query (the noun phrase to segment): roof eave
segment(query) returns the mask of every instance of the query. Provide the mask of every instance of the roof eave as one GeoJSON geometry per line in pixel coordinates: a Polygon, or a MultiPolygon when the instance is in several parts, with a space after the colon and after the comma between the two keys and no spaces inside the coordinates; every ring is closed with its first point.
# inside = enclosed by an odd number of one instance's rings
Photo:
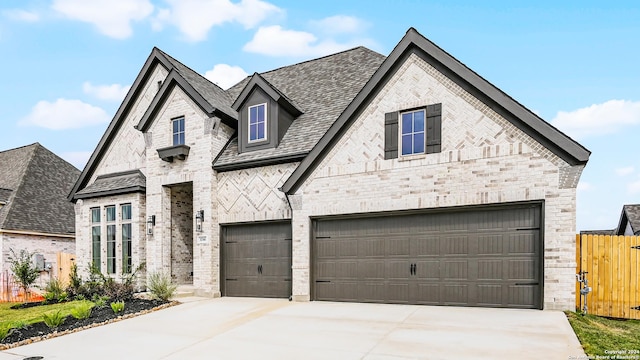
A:
{"type": "Polygon", "coordinates": [[[91,193],[81,194],[75,194],[74,199],[75,200],[83,199],[96,198],[108,196],[119,195],[134,193],[146,193],[146,186],[131,186],[128,187],[117,189],[101,191],[91,193]]]}

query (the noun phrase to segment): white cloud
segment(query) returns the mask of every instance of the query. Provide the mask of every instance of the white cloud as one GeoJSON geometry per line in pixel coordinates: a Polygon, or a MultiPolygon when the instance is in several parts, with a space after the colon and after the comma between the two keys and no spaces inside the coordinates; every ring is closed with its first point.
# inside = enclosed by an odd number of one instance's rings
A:
{"type": "Polygon", "coordinates": [[[291,30],[287,30],[278,25],[263,27],[259,28],[252,40],[243,47],[244,51],[273,56],[321,56],[330,54],[354,47],[356,45],[345,43],[341,44],[331,40],[318,41],[316,36],[308,32],[291,30]]]}
{"type": "Polygon", "coordinates": [[[98,85],[94,86],[89,82],[85,82],[83,85],[83,89],[84,93],[91,95],[97,98],[102,100],[115,101],[119,101],[123,100],[130,88],[130,86],[124,86],[119,84],[103,85],[98,85]]]}
{"type": "Polygon", "coordinates": [[[206,72],[204,76],[208,79],[222,88],[227,89],[240,81],[249,75],[241,68],[237,66],[232,66],[225,64],[218,64],[213,67],[213,69],[206,72]]]}
{"type": "Polygon", "coordinates": [[[153,13],[154,7],[149,0],[54,0],[52,7],[54,10],[72,19],[90,23],[96,26],[101,33],[110,37],[118,39],[122,39],[130,37],[133,31],[131,27],[131,22],[143,20],[153,13]]]}
{"type": "Polygon", "coordinates": [[[59,98],[54,102],[42,101],[38,102],[32,109],[30,114],[21,120],[18,125],[29,126],[36,126],[54,130],[78,128],[86,127],[104,123],[109,121],[109,117],[103,109],[83,102],[79,100],[71,100],[59,98]]]}
{"type": "Polygon", "coordinates": [[[636,194],[640,193],[640,179],[638,180],[627,184],[627,189],[630,194],[636,194]]]}
{"type": "Polygon", "coordinates": [[[313,27],[317,30],[327,34],[349,34],[363,32],[369,25],[365,22],[355,17],[343,15],[335,15],[337,16],[328,17],[323,19],[310,22],[312,27],[313,27]]]}
{"type": "Polygon", "coordinates": [[[77,168],[82,170],[85,166],[92,153],[91,151],[85,151],[81,152],[66,152],[61,154],[61,157],[73,165],[77,168]]]}
{"type": "Polygon", "coordinates": [[[623,176],[628,175],[634,172],[634,168],[633,166],[629,166],[627,167],[619,168],[615,169],[616,174],[619,176],[623,176]]]}
{"type": "Polygon", "coordinates": [[[594,188],[595,187],[591,184],[587,182],[580,181],[577,186],[577,191],[581,191],[581,192],[593,190],[594,188]]]}
{"type": "Polygon", "coordinates": [[[36,22],[40,20],[40,15],[36,13],[20,9],[14,9],[10,10],[7,10],[2,13],[9,18],[14,20],[28,22],[36,22]]]}
{"type": "Polygon", "coordinates": [[[552,121],[552,124],[569,135],[576,138],[584,138],[590,136],[614,133],[627,126],[640,124],[640,101],[635,102],[623,100],[611,100],[601,104],[596,104],[583,108],[568,112],[560,111],[552,121]]]}
{"type": "Polygon", "coordinates": [[[283,12],[277,6],[261,0],[243,0],[238,3],[233,3],[228,0],[166,0],[171,7],[167,9],[161,9],[152,24],[155,30],[161,30],[165,24],[171,24],[176,26],[186,37],[190,41],[200,41],[205,40],[210,29],[215,26],[233,22],[239,23],[247,29],[253,28],[265,20],[283,12]]]}

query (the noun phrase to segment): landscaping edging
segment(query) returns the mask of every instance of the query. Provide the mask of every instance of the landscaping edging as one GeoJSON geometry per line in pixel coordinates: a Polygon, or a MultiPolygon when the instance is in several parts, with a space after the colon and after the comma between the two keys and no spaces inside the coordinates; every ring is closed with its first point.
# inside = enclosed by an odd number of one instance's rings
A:
{"type": "Polygon", "coordinates": [[[112,323],[131,318],[146,314],[180,304],[180,302],[172,301],[167,303],[145,310],[139,312],[122,315],[102,322],[95,323],[72,329],[61,331],[55,331],[51,333],[40,336],[34,337],[16,342],[7,344],[0,344],[0,351],[6,350],[17,347],[65,335],[112,323]]]}

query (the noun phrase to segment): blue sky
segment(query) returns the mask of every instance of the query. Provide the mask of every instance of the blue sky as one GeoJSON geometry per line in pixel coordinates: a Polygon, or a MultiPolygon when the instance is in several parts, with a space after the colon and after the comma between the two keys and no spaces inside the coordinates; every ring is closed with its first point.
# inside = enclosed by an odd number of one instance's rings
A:
{"type": "Polygon", "coordinates": [[[3,71],[0,86],[0,151],[38,142],[82,169],[154,45],[226,88],[247,74],[263,71],[362,45],[387,55],[411,26],[495,85],[591,150],[592,154],[578,188],[578,230],[616,227],[623,204],[640,203],[640,7],[636,1],[533,1],[526,5],[516,1],[365,1],[161,0],[3,0],[0,5],[0,67],[3,71]]]}

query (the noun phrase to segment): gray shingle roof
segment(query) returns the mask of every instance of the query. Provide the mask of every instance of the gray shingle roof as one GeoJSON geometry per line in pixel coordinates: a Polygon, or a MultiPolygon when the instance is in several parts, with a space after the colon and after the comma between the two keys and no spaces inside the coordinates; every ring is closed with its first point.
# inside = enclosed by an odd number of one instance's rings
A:
{"type": "MultiPolygon", "coordinates": [[[[13,190],[9,193],[6,205],[0,209],[0,229],[28,231],[56,234],[73,234],[75,230],[75,218],[74,205],[67,201],[67,195],[80,174],[79,170],[38,143],[0,152],[0,188],[13,190]]],[[[8,194],[5,189],[4,194],[8,194]]]]}
{"type": "Polygon", "coordinates": [[[146,188],[146,178],[140,170],[131,171],[108,174],[98,176],[94,182],[82,190],[76,193],[76,198],[80,199],[119,194],[135,192],[145,192],[146,188]]]}
{"type": "Polygon", "coordinates": [[[11,195],[12,191],[13,190],[9,189],[0,188],[0,204],[2,204],[6,203],[9,199],[10,195],[11,195]]]}
{"type": "MultiPolygon", "coordinates": [[[[369,79],[386,57],[362,46],[353,49],[313,60],[281,68],[260,74],[268,83],[293,102],[305,113],[295,119],[277,148],[269,149],[238,154],[237,139],[232,140],[229,145],[215,162],[214,167],[275,158],[288,157],[309,152],[369,79]]],[[[248,77],[227,91],[233,99],[237,98],[252,77],[248,77]]]]}
{"type": "MultiPolygon", "coordinates": [[[[633,204],[629,205],[623,205],[623,216],[626,217],[627,222],[629,223],[634,234],[640,233],[640,204],[633,204]]],[[[624,233],[625,229],[624,228],[620,229],[619,227],[618,231],[624,233]]],[[[626,222],[625,224],[622,226],[626,226],[626,222]]]]}
{"type": "Polygon", "coordinates": [[[231,116],[237,118],[237,112],[230,107],[233,101],[230,95],[221,88],[179,61],[159,49],[158,52],[165,56],[174,67],[201,96],[213,107],[218,109],[231,116]]]}

